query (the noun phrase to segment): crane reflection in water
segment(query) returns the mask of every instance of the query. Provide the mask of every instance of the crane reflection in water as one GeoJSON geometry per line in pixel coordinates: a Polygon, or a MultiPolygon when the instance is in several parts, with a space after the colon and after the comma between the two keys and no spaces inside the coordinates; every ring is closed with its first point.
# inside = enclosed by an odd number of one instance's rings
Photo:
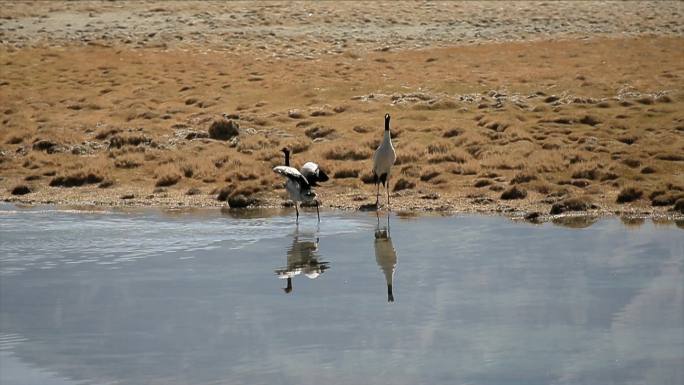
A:
{"type": "Polygon", "coordinates": [[[387,287],[387,298],[388,302],[394,302],[393,287],[393,277],[397,261],[396,253],[391,239],[390,230],[390,222],[389,211],[387,214],[387,225],[381,228],[379,214],[377,214],[378,221],[375,231],[374,245],[376,261],[378,265],[384,274],[387,287]]]}
{"type": "Polygon", "coordinates": [[[292,279],[298,275],[302,274],[311,279],[315,279],[329,268],[329,262],[321,261],[318,253],[319,239],[317,235],[313,233],[307,234],[300,233],[298,226],[294,233],[292,245],[287,249],[287,265],[282,268],[276,269],[275,272],[278,278],[287,280],[286,287],[283,289],[285,293],[291,293],[293,289],[292,279]]]}

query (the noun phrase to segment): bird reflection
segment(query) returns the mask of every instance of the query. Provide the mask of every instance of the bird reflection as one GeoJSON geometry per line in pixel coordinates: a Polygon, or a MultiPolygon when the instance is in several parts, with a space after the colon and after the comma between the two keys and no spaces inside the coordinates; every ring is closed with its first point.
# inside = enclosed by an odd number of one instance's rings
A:
{"type": "Polygon", "coordinates": [[[393,276],[397,262],[397,258],[395,250],[393,246],[390,234],[390,224],[389,211],[387,217],[387,225],[382,229],[380,225],[380,218],[378,214],[378,221],[375,233],[374,247],[375,249],[376,262],[384,274],[387,286],[387,296],[388,302],[394,302],[393,287],[393,276]]]}
{"type": "Polygon", "coordinates": [[[300,234],[298,228],[296,228],[292,244],[287,252],[287,266],[274,271],[279,278],[287,280],[287,285],[283,289],[285,293],[291,293],[293,289],[292,281],[295,276],[303,274],[310,279],[315,279],[326,270],[329,268],[329,262],[319,261],[318,249],[319,239],[313,234],[308,235],[300,234]]]}

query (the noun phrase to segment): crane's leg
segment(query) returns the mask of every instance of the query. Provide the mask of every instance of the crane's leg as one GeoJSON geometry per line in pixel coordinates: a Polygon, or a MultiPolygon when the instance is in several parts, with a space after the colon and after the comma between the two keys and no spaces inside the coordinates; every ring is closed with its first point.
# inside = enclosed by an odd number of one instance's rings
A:
{"type": "Polygon", "coordinates": [[[389,179],[389,174],[387,177],[386,191],[387,189],[387,199],[388,211],[392,210],[391,209],[390,204],[390,199],[389,186],[390,188],[389,179]]]}
{"type": "Polygon", "coordinates": [[[316,204],[317,212],[318,222],[320,222],[319,206],[318,200],[317,202],[316,200],[316,204]]]}
{"type": "Polygon", "coordinates": [[[299,215],[297,202],[295,200],[294,204],[296,211],[296,223],[298,223],[298,219],[299,215]]]}
{"type": "Polygon", "coordinates": [[[377,190],[376,193],[376,209],[379,208],[379,187],[380,185],[377,181],[376,183],[377,190]]]}

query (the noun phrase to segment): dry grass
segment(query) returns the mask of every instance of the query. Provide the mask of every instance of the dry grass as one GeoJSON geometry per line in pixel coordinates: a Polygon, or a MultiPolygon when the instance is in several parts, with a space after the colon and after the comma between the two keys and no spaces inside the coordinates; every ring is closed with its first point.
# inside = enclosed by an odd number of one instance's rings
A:
{"type": "Polygon", "coordinates": [[[333,175],[334,180],[335,179],[354,178],[356,178],[359,176],[359,171],[358,169],[348,168],[344,168],[342,169],[336,170],[333,175]]]}
{"type": "Polygon", "coordinates": [[[352,146],[347,147],[337,146],[327,151],[324,155],[326,160],[335,160],[339,161],[350,160],[354,160],[356,161],[369,159],[372,155],[371,151],[365,148],[355,148],[352,146]]]}
{"type": "MultiPolygon", "coordinates": [[[[31,189],[30,198],[50,193],[50,186],[80,186],[108,183],[117,201],[123,189],[141,189],[136,196],[152,193],[155,185],[169,192],[210,191],[232,186],[228,195],[276,197],[283,180],[270,170],[283,162],[281,147],[291,148],[295,167],[314,160],[327,170],[334,180],[321,190],[328,199],[344,199],[348,190],[372,194],[371,157],[382,136],[382,115],[390,112],[397,160],[392,172],[393,188],[409,201],[434,190],[440,203],[457,201],[475,193],[493,201],[507,197],[511,188],[526,192],[525,199],[514,199],[509,205],[541,204],[548,208],[562,197],[580,195],[604,208],[622,202],[669,208],[681,198],[679,191],[665,187],[680,180],[684,169],[684,121],[681,116],[684,102],[681,38],[630,38],[583,41],[555,41],[435,48],[420,50],[368,52],[349,50],[344,54],[304,62],[285,58],[274,61],[254,61],[249,56],[231,56],[231,78],[246,80],[230,82],[217,75],[228,54],[220,51],[206,53],[200,62],[187,52],[65,46],[44,66],[44,56],[58,51],[49,47],[0,50],[9,64],[2,67],[9,86],[3,86],[3,128],[0,132],[0,191],[9,196],[14,187],[24,184],[31,189]],[[91,75],[110,63],[118,63],[101,84],[95,84],[91,75]],[[422,94],[413,101],[394,104],[391,95],[422,94]],[[500,103],[490,94],[504,83],[507,96],[500,103]],[[488,68],[486,77],[463,76],[477,68],[488,68]],[[631,84],[635,94],[620,95],[618,84],[631,84]],[[430,71],[404,71],[417,63],[430,66],[430,71]],[[538,52],[544,52],[548,66],[539,67],[538,52]],[[217,140],[192,134],[212,132],[217,140]],[[35,65],[45,69],[39,73],[28,73],[35,65]],[[577,80],[578,72],[592,81],[577,80]],[[143,72],[137,63],[150,63],[143,72]],[[421,90],[405,90],[420,84],[421,90]],[[254,75],[262,80],[246,81],[254,75]]],[[[196,199],[210,195],[192,194],[196,199]]]]}

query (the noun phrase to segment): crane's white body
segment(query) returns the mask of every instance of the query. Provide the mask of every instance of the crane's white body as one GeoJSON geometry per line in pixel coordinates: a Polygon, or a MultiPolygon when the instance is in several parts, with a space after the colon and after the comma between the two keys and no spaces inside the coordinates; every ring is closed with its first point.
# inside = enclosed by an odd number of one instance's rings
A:
{"type": "Polygon", "coordinates": [[[387,188],[387,196],[388,208],[390,203],[389,190],[389,180],[391,169],[396,160],[396,153],[392,143],[390,129],[390,114],[385,114],[385,126],[383,139],[379,146],[376,150],[373,157],[373,167],[374,181],[377,187],[376,198],[376,207],[379,207],[379,184],[381,183],[387,188]]]}
{"type": "Polygon", "coordinates": [[[384,133],[383,139],[379,147],[375,151],[373,159],[373,172],[379,177],[385,173],[389,179],[391,168],[394,164],[396,160],[396,153],[391,140],[390,130],[385,130],[384,133]]]}

